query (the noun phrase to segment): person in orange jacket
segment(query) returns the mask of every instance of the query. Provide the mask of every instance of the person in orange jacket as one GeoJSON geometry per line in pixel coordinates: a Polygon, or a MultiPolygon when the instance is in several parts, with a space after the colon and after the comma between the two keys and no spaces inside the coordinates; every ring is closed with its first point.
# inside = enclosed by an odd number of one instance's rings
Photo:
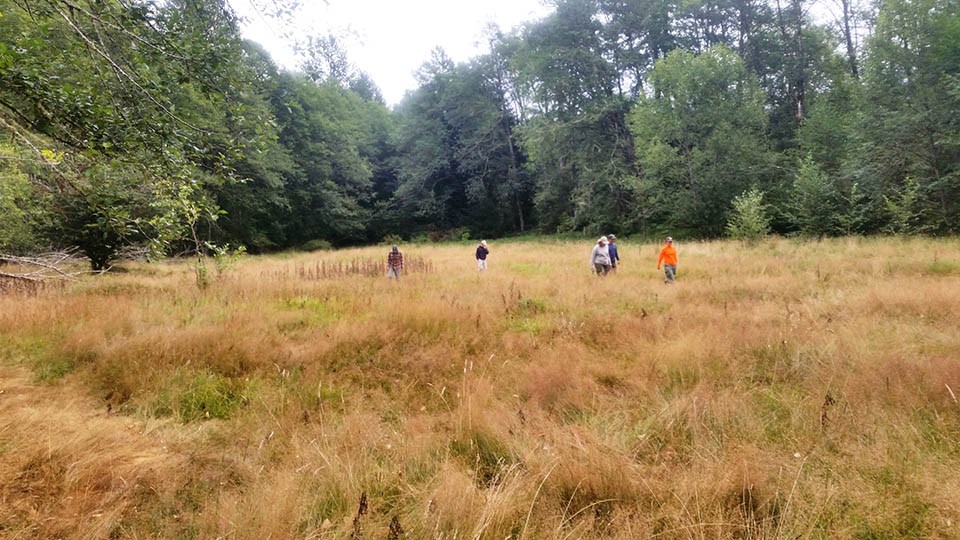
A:
{"type": "Polygon", "coordinates": [[[676,248],[674,246],[672,237],[667,237],[665,245],[660,252],[657,265],[658,270],[663,266],[665,277],[665,283],[670,284],[674,283],[676,278],[676,268],[678,260],[676,248]]]}

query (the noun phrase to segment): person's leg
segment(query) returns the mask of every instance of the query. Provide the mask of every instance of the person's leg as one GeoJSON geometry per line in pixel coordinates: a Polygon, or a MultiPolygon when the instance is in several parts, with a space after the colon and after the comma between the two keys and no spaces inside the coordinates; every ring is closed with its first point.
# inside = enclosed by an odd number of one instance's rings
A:
{"type": "Polygon", "coordinates": [[[668,283],[672,283],[675,281],[676,271],[676,265],[664,265],[665,277],[665,281],[668,283]]]}

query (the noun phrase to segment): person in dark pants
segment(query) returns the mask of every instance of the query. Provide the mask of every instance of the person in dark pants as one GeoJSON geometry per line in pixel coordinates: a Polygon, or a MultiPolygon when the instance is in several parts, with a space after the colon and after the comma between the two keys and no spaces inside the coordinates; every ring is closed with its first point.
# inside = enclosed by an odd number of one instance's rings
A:
{"type": "Polygon", "coordinates": [[[591,270],[600,276],[605,276],[611,269],[607,238],[608,237],[602,236],[598,240],[592,251],[590,260],[591,266],[591,270]]]}
{"type": "Polygon", "coordinates": [[[611,271],[616,272],[618,266],[620,261],[616,241],[616,236],[612,234],[607,235],[608,243],[608,250],[611,263],[611,271]]]}

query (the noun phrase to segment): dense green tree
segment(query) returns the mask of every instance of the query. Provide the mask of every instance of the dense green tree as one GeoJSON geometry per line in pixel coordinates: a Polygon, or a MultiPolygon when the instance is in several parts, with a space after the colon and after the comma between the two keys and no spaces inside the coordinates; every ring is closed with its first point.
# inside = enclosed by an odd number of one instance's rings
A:
{"type": "Polygon", "coordinates": [[[146,241],[151,219],[155,215],[152,211],[150,186],[139,181],[145,171],[139,165],[115,160],[101,160],[94,163],[82,173],[82,188],[59,191],[54,197],[55,208],[61,218],[52,225],[51,236],[68,246],[75,246],[90,259],[92,269],[96,271],[104,270],[124,247],[146,241]]]}
{"type": "Polygon", "coordinates": [[[23,166],[40,158],[22,151],[17,146],[7,143],[0,143],[0,253],[15,254],[27,254],[44,246],[41,231],[50,223],[48,214],[49,204],[42,195],[31,182],[29,176],[32,168],[23,166]]]}
{"type": "Polygon", "coordinates": [[[551,120],[563,120],[574,116],[594,106],[594,102],[613,96],[618,75],[606,57],[607,49],[601,37],[602,27],[597,18],[599,9],[593,0],[562,0],[557,5],[556,12],[543,20],[524,29],[522,36],[522,44],[515,52],[511,61],[517,73],[517,86],[537,113],[551,120]]]}
{"type": "Polygon", "coordinates": [[[285,218],[288,241],[295,245],[322,239],[342,244],[360,241],[365,238],[365,228],[369,218],[369,210],[361,203],[369,198],[372,190],[372,166],[362,150],[366,130],[361,113],[367,103],[361,97],[332,80],[318,84],[304,76],[283,74],[273,97],[279,128],[279,141],[289,152],[295,167],[290,177],[285,179],[286,197],[290,205],[290,214],[285,218]]]}
{"type": "Polygon", "coordinates": [[[556,13],[526,28],[522,34],[523,42],[515,51],[511,63],[516,73],[516,86],[536,113],[519,131],[522,146],[529,157],[529,167],[537,182],[536,209],[541,228],[546,231],[590,229],[596,232],[628,229],[635,212],[636,174],[631,132],[626,128],[625,115],[630,103],[620,94],[621,83],[610,48],[613,42],[604,39],[598,3],[588,0],[568,0],[558,3],[556,13]]]}
{"type": "Polygon", "coordinates": [[[765,140],[766,119],[760,88],[737,55],[721,45],[697,56],[684,51],[674,51],[658,63],[650,75],[655,94],[640,99],[630,115],[630,125],[636,139],[637,154],[645,180],[658,186],[648,204],[667,205],[662,216],[669,225],[693,235],[718,236],[723,233],[731,200],[750,186],[762,188],[770,181],[773,159],[765,140]]]}
{"type": "Polygon", "coordinates": [[[453,94],[454,102],[449,104],[446,120],[452,126],[456,126],[457,137],[453,156],[459,173],[463,179],[467,205],[466,224],[477,236],[502,235],[524,229],[524,215],[529,212],[530,195],[522,166],[521,150],[517,146],[512,133],[517,122],[509,113],[504,89],[498,85],[502,80],[496,70],[494,59],[488,56],[459,69],[453,94]]]}
{"type": "Polygon", "coordinates": [[[869,225],[872,230],[884,229],[906,232],[956,233],[960,225],[960,74],[957,60],[960,56],[960,3],[956,0],[929,0],[913,1],[893,0],[882,5],[875,32],[869,42],[864,66],[865,97],[860,113],[859,131],[861,143],[849,163],[853,176],[870,200],[869,225]]]}
{"type": "Polygon", "coordinates": [[[837,177],[845,176],[844,166],[855,147],[858,111],[861,105],[861,87],[858,81],[842,73],[835,73],[835,77],[812,98],[804,121],[798,133],[798,148],[801,153],[808,156],[822,168],[825,173],[837,177]]]}
{"type": "MultiPolygon", "coordinates": [[[[300,73],[281,73],[264,50],[240,39],[237,19],[225,0],[0,0],[0,129],[7,137],[0,149],[0,251],[22,252],[48,245],[79,246],[100,269],[130,244],[149,245],[162,252],[204,251],[209,240],[265,251],[321,241],[340,245],[429,232],[495,236],[528,230],[660,233],[720,236],[751,188],[761,191],[773,231],[814,236],[850,233],[956,233],[960,214],[960,43],[959,0],[892,0],[879,4],[876,20],[861,1],[841,0],[827,25],[811,18],[811,0],[650,0],[556,0],[554,13],[507,33],[489,29],[489,53],[458,66],[440,51],[419,71],[419,87],[391,111],[368,75],[350,62],[350,53],[337,36],[316,36],[296,44],[302,61],[300,73]],[[866,49],[857,41],[870,35],[866,49]]],[[[253,1],[264,15],[295,18],[299,0],[253,1]]]]}
{"type": "Polygon", "coordinates": [[[745,51],[749,70],[755,74],[766,95],[765,100],[769,118],[770,140],[775,150],[789,152],[798,146],[799,131],[809,118],[811,112],[822,93],[829,92],[848,77],[843,59],[836,52],[836,43],[825,27],[809,24],[800,5],[776,11],[769,23],[756,29],[752,42],[759,45],[745,51]]]}
{"type": "Polygon", "coordinates": [[[845,206],[842,201],[842,196],[831,177],[809,156],[800,162],[794,183],[791,203],[789,211],[793,221],[802,235],[820,238],[837,234],[842,231],[842,216],[845,206]]]}
{"type": "Polygon", "coordinates": [[[678,47],[672,23],[672,16],[677,10],[677,2],[673,0],[659,0],[644,2],[637,2],[629,0],[599,0],[599,10],[608,20],[603,26],[602,34],[609,50],[608,55],[618,75],[618,89],[621,94],[635,97],[641,94],[648,74],[656,60],[665,57],[667,53],[678,47]]]}
{"type": "Polygon", "coordinates": [[[475,236],[503,235],[523,229],[530,205],[529,184],[522,169],[522,155],[512,134],[517,121],[512,114],[504,63],[501,57],[489,55],[468,64],[456,65],[438,50],[433,61],[421,69],[422,87],[402,103],[398,111],[402,127],[398,138],[400,183],[391,206],[398,213],[416,216],[414,229],[440,231],[463,227],[475,236]]]}
{"type": "Polygon", "coordinates": [[[562,121],[552,121],[546,118],[536,118],[520,131],[524,148],[530,156],[530,166],[537,179],[536,208],[541,229],[550,232],[588,229],[593,232],[633,230],[637,223],[637,177],[633,158],[632,137],[626,126],[627,101],[611,99],[596,104],[595,109],[585,111],[575,117],[562,121]]]}
{"type": "Polygon", "coordinates": [[[244,43],[244,56],[251,76],[246,83],[249,88],[248,93],[257,99],[248,99],[247,112],[264,122],[263,132],[266,136],[255,146],[239,153],[231,168],[232,180],[214,179],[206,185],[221,213],[210,236],[219,242],[245,246],[254,253],[288,246],[287,222],[282,218],[290,213],[290,203],[287,198],[286,181],[295,174],[295,165],[289,150],[280,144],[275,132],[273,105],[266,98],[275,93],[280,76],[279,72],[267,53],[254,43],[244,43]]]}
{"type": "Polygon", "coordinates": [[[48,178],[47,190],[55,192],[63,227],[58,241],[83,241],[95,267],[103,266],[120,243],[149,239],[156,247],[177,239],[174,233],[192,228],[194,216],[217,216],[215,209],[192,206],[211,202],[194,186],[169,190],[171,182],[197,183],[214,176],[231,178],[234,165],[272,136],[264,107],[258,107],[258,97],[243,91],[249,77],[233,13],[219,0],[181,0],[155,3],[79,0],[69,5],[49,0],[25,0],[0,3],[0,114],[7,129],[26,142],[29,132],[39,133],[60,146],[69,156],[48,178]],[[164,206],[157,198],[190,192],[191,197],[177,197],[164,206]],[[185,210],[178,220],[168,213],[175,208],[185,210]],[[149,238],[126,233],[134,230],[147,233],[149,238]]]}

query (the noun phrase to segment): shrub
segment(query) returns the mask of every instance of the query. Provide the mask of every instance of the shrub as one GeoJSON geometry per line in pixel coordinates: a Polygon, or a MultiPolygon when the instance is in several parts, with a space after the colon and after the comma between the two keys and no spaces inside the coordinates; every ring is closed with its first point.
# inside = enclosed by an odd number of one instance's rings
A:
{"type": "Polygon", "coordinates": [[[766,205],[762,203],[763,192],[755,188],[752,188],[733,199],[734,210],[727,225],[727,233],[731,238],[739,240],[756,240],[765,236],[769,231],[769,218],[766,214],[766,205]]]}
{"type": "Polygon", "coordinates": [[[383,237],[383,241],[382,241],[384,245],[399,245],[403,241],[402,237],[396,234],[388,234],[383,237]]]}
{"type": "Polygon", "coordinates": [[[316,239],[305,242],[301,247],[302,250],[307,251],[312,251],[327,250],[332,249],[332,244],[328,240],[320,239],[316,239]]]}

